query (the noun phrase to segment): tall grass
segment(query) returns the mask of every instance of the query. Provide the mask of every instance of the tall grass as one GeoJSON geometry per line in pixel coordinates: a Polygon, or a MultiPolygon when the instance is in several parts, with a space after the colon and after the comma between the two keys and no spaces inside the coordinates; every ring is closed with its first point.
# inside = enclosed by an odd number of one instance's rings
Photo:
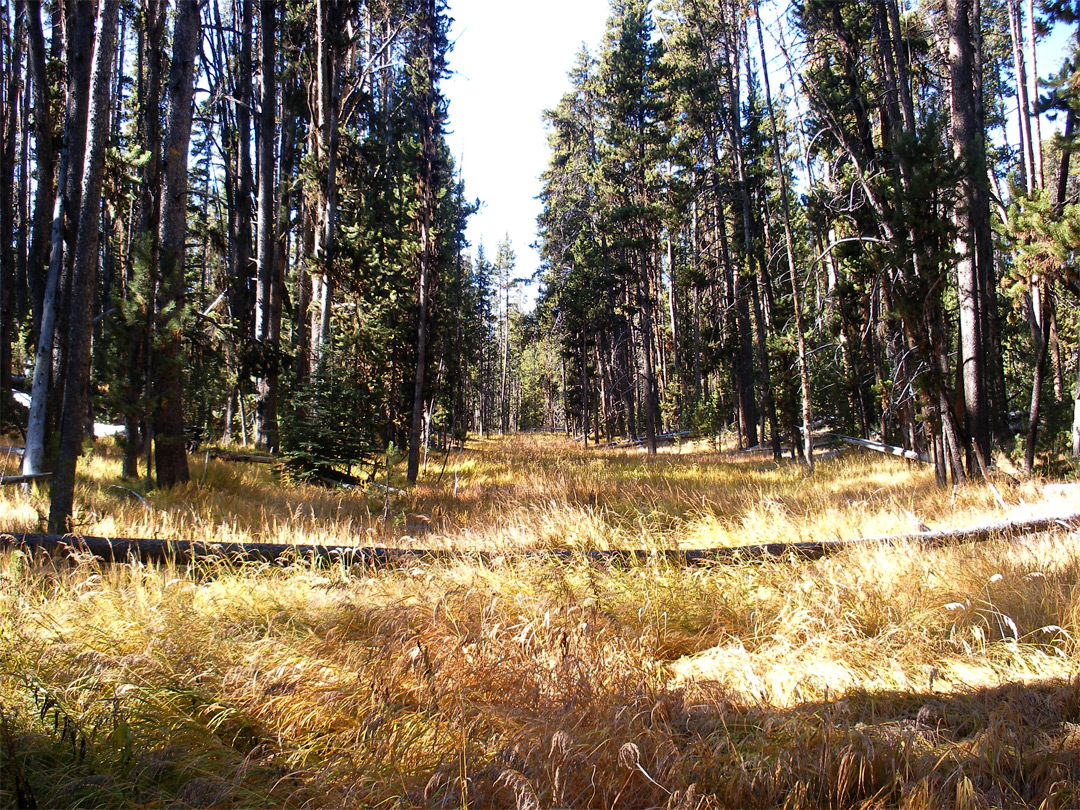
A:
{"type": "MultiPolygon", "coordinates": [[[[938,494],[923,474],[888,458],[829,461],[809,480],[792,467],[698,451],[668,454],[653,464],[628,451],[583,452],[566,442],[520,438],[488,442],[447,462],[447,473],[396,499],[383,526],[383,495],[274,488],[266,470],[211,464],[202,483],[181,492],[149,495],[152,511],[115,495],[111,458],[96,459],[81,487],[84,526],[115,526],[116,533],[296,539],[347,540],[499,546],[508,554],[489,565],[465,558],[379,570],[343,566],[198,564],[184,567],[111,566],[32,559],[17,551],[0,554],[0,805],[33,798],[38,806],[553,807],[1072,807],[1080,803],[1080,544],[1070,534],[935,550],[882,546],[820,560],[682,569],[659,562],[619,567],[524,559],[511,550],[546,545],[666,545],[863,534],[911,528],[909,510],[928,523],[976,522],[993,500],[978,488],[938,494]]],[[[1034,484],[1003,490],[1006,501],[1036,509],[1034,484]]]]}
{"type": "MultiPolygon", "coordinates": [[[[666,449],[652,462],[639,450],[582,448],[564,437],[528,435],[470,441],[467,451],[453,450],[444,460],[432,457],[419,485],[405,490],[403,470],[392,470],[390,493],[386,493],[384,473],[364,489],[346,491],[308,485],[281,485],[272,467],[193,457],[191,484],[171,490],[149,492],[120,478],[120,456],[103,442],[81,464],[76,496],[75,526],[82,534],[246,542],[407,545],[471,549],[670,547],[693,548],[906,533],[925,523],[935,527],[961,526],[1003,516],[992,493],[983,487],[940,490],[928,468],[867,453],[851,453],[824,463],[812,479],[790,461],[777,464],[762,454],[720,455],[701,443],[666,449]]],[[[44,488],[27,500],[9,488],[0,491],[6,530],[34,531],[42,525],[48,509],[44,488]]],[[[1036,512],[1041,495],[1034,482],[998,484],[1012,511],[1036,512]]],[[[1060,505],[1042,505],[1043,511],[1066,508],[1060,505]]]]}

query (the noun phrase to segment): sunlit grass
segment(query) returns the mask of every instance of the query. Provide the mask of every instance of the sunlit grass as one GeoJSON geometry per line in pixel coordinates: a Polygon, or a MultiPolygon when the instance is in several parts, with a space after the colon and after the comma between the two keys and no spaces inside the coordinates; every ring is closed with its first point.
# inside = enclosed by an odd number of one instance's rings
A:
{"type": "MultiPolygon", "coordinates": [[[[182,567],[50,562],[7,551],[0,559],[0,806],[14,806],[21,788],[41,806],[326,807],[1073,807],[1080,797],[1080,540],[1063,534],[938,549],[879,544],[818,560],[683,569],[663,562],[615,567],[506,556],[484,564],[468,557],[381,570],[342,566],[205,563],[182,567]]],[[[80,528],[92,534],[514,549],[545,547],[663,547],[860,536],[999,520],[1005,515],[981,486],[939,491],[926,471],[893,459],[854,454],[823,462],[812,480],[794,465],[675,447],[652,462],[636,451],[582,449],[555,436],[480,441],[433,464],[419,486],[391,499],[384,524],[385,493],[278,486],[268,467],[195,459],[192,484],[177,491],[144,493],[149,509],[123,489],[113,451],[101,449],[86,465],[77,495],[80,528]]],[[[998,483],[1010,511],[1071,510],[1068,498],[1042,503],[1037,483],[998,483]]],[[[0,504],[5,520],[37,528],[45,496],[7,491],[0,504]]]]}
{"type": "MultiPolygon", "coordinates": [[[[775,463],[763,454],[721,455],[702,444],[664,449],[653,461],[637,449],[583,448],[564,437],[530,435],[470,440],[467,450],[452,450],[444,459],[433,456],[417,487],[405,488],[402,468],[393,469],[389,496],[384,487],[385,475],[365,488],[349,491],[281,482],[272,466],[237,463],[200,456],[191,458],[192,483],[169,491],[149,491],[121,479],[119,453],[103,442],[81,462],[74,521],[79,532],[90,535],[199,539],[209,541],[418,546],[462,549],[593,548],[692,548],[889,535],[914,531],[923,523],[935,528],[968,525],[1006,517],[988,488],[972,486],[953,491],[936,487],[931,470],[888,457],[854,451],[820,463],[813,478],[792,462],[775,463]]],[[[7,530],[35,530],[48,514],[44,488],[28,499],[10,490],[0,492],[0,505],[10,514],[7,530]]],[[[1037,512],[1041,496],[1035,483],[998,483],[1010,511],[1037,512]]]]}

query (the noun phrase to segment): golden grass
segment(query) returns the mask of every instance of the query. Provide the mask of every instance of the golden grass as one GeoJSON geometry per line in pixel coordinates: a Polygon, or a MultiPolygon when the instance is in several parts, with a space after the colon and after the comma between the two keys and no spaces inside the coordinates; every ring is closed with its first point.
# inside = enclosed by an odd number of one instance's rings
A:
{"type": "MultiPolygon", "coordinates": [[[[955,491],[938,489],[928,468],[869,453],[851,452],[819,464],[814,478],[807,478],[802,467],[785,461],[778,465],[761,453],[720,455],[703,442],[665,449],[651,462],[639,449],[583,449],[563,436],[527,435],[473,440],[465,451],[452,450],[445,462],[433,456],[418,485],[403,492],[403,471],[395,468],[391,480],[394,490],[387,503],[383,474],[363,491],[343,491],[308,485],[281,485],[272,467],[197,457],[191,458],[192,483],[182,488],[148,493],[120,477],[120,456],[107,442],[81,461],[74,523],[86,535],[199,539],[211,541],[416,546],[459,549],[602,548],[694,548],[883,535],[915,531],[922,522],[934,528],[958,527],[1007,517],[1080,507],[1080,502],[1044,504],[1037,484],[998,482],[1010,509],[1004,514],[987,487],[965,487],[955,491]],[[145,496],[145,503],[131,494],[130,488],[145,496]]],[[[37,531],[48,512],[45,488],[27,500],[9,488],[0,492],[6,530],[37,531]]]]}
{"type": "MultiPolygon", "coordinates": [[[[616,567],[506,557],[489,565],[462,559],[388,569],[207,563],[180,568],[51,563],[8,551],[0,559],[0,804],[15,807],[19,789],[43,806],[546,807],[1075,807],[1080,795],[1080,540],[1059,535],[942,549],[882,545],[821,560],[684,569],[661,563],[616,567]]],[[[382,495],[274,488],[266,469],[211,462],[203,482],[176,493],[151,493],[152,512],[114,490],[114,459],[96,456],[79,490],[85,531],[198,537],[400,542],[420,514],[433,526],[415,542],[497,547],[683,545],[852,536],[913,528],[908,510],[934,526],[999,518],[990,495],[975,487],[940,494],[922,472],[892,459],[858,456],[825,462],[812,480],[789,465],[675,450],[650,463],[634,451],[582,451],[557,438],[520,437],[480,442],[395,502],[385,531],[382,495]]],[[[1002,490],[1009,504],[1039,510],[1035,483],[1002,490]]],[[[18,496],[4,492],[5,522],[18,496]]]]}

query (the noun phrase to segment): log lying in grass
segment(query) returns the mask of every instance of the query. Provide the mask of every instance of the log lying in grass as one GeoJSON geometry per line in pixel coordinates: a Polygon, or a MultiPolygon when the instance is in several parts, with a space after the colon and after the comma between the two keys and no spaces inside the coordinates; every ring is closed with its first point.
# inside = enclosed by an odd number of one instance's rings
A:
{"type": "Polygon", "coordinates": [[[817,559],[848,548],[913,543],[934,546],[978,542],[1080,527],[1080,512],[1063,516],[997,523],[979,527],[860,539],[766,544],[708,549],[620,550],[577,551],[566,549],[526,551],[515,553],[374,547],[287,545],[260,543],[210,543],[199,541],[173,541],[142,539],[120,539],[23,533],[0,534],[0,548],[16,548],[62,556],[90,555],[107,562],[139,561],[152,563],[206,561],[221,559],[233,562],[287,563],[298,559],[332,561],[379,567],[418,561],[465,559],[489,562],[499,558],[586,560],[628,565],[657,559],[678,565],[725,563],[782,558],[792,556],[803,559],[817,559]]]}
{"type": "Polygon", "coordinates": [[[207,451],[211,457],[223,460],[252,463],[264,463],[271,464],[281,462],[283,457],[279,456],[248,454],[241,454],[215,450],[207,451]]]}
{"type": "Polygon", "coordinates": [[[53,475],[50,471],[45,473],[8,476],[0,476],[0,486],[28,483],[35,481],[47,479],[53,475]]]}
{"type": "MultiPolygon", "coordinates": [[[[669,433],[657,434],[655,438],[657,444],[662,445],[673,444],[682,439],[693,436],[693,431],[684,431],[676,433],[669,433]]],[[[647,441],[644,437],[636,440],[628,439],[608,442],[594,446],[608,448],[639,447],[645,445],[647,441]]]]}
{"type": "Polygon", "coordinates": [[[863,439],[834,433],[834,437],[845,443],[883,453],[899,456],[911,460],[927,463],[933,463],[933,458],[903,448],[863,439]]]}

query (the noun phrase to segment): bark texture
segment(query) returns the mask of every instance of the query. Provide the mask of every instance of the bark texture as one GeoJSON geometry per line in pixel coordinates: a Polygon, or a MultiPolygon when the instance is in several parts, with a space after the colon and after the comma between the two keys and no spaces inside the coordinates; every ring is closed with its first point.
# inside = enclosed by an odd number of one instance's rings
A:
{"type": "Polygon", "coordinates": [[[49,527],[52,532],[67,532],[72,517],[76,466],[83,439],[86,420],[92,333],[92,310],[96,285],[104,159],[109,122],[110,94],[119,0],[100,0],[97,33],[94,44],[87,115],[86,132],[76,246],[73,265],[64,372],[65,385],[61,414],[60,444],[51,496],[49,527]]]}
{"type": "Polygon", "coordinates": [[[183,374],[181,348],[185,294],[185,245],[187,225],[188,161],[194,90],[194,63],[200,42],[201,22],[197,0],[179,0],[174,34],[172,64],[168,81],[169,98],[166,134],[163,149],[165,162],[160,209],[159,245],[160,253],[160,284],[158,293],[159,349],[157,360],[157,404],[154,415],[157,480],[159,486],[168,487],[188,481],[190,477],[185,444],[182,402],[183,374]]]}

